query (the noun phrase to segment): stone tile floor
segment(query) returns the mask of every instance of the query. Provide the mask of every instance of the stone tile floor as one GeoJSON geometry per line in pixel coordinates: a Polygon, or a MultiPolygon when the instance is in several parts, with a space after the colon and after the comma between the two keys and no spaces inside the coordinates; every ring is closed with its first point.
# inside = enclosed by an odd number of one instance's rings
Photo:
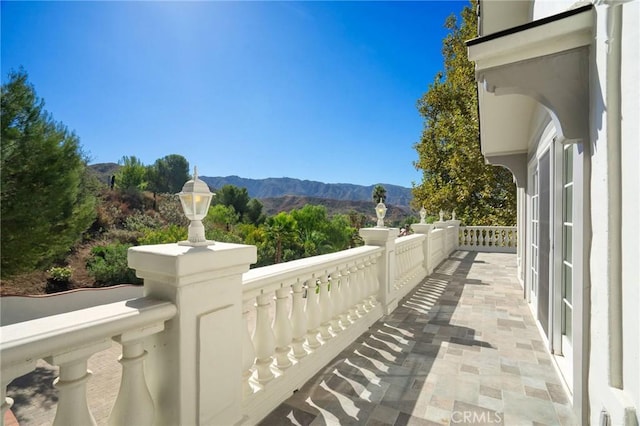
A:
{"type": "Polygon", "coordinates": [[[513,254],[482,253],[458,251],[441,264],[433,274],[416,287],[391,315],[384,317],[312,379],[262,421],[261,425],[334,425],[343,424],[366,425],[465,425],[476,424],[499,425],[576,425],[569,401],[522,293],[522,287],[517,283],[515,258],[513,254]]]}
{"type": "MultiPolygon", "coordinates": [[[[337,357],[322,371],[262,421],[262,425],[331,425],[346,424],[369,425],[464,425],[477,424],[500,425],[576,425],[568,399],[522,294],[522,289],[516,279],[515,255],[458,251],[448,258],[406,298],[392,314],[383,318],[337,357]]],[[[57,403],[56,389],[51,386],[58,370],[40,360],[36,371],[13,382],[7,393],[17,401],[12,409],[21,425],[47,425],[52,423],[57,403]]],[[[88,362],[94,374],[88,385],[88,403],[98,425],[105,425],[119,386],[121,366],[116,362],[121,350],[115,342],[113,348],[95,355],[88,362]]]]}

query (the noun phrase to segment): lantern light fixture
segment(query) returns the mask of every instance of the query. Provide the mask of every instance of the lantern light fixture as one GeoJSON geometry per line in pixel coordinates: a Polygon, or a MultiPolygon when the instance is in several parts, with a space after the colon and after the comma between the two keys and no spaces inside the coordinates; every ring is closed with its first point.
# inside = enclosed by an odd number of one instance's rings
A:
{"type": "Polygon", "coordinates": [[[382,201],[382,199],[381,198],[375,209],[377,218],[377,227],[384,227],[384,218],[386,214],[387,209],[385,205],[382,201]]]}
{"type": "Polygon", "coordinates": [[[191,222],[188,229],[188,240],[179,242],[179,245],[195,247],[213,245],[214,241],[206,240],[204,228],[202,221],[207,214],[212,199],[215,194],[210,191],[208,185],[203,181],[198,178],[197,167],[194,167],[194,172],[193,179],[186,182],[178,195],[185,215],[191,222]]]}

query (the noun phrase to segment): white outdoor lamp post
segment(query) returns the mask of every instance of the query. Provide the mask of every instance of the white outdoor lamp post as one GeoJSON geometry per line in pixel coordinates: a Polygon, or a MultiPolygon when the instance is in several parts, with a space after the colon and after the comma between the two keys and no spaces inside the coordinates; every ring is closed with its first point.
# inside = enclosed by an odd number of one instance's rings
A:
{"type": "Polygon", "coordinates": [[[384,227],[384,218],[386,214],[387,209],[385,205],[380,198],[380,201],[375,208],[377,217],[377,227],[384,227]]]}
{"type": "Polygon", "coordinates": [[[420,213],[420,224],[425,224],[426,212],[426,210],[423,206],[420,210],[419,215],[420,213]]]}
{"type": "Polygon", "coordinates": [[[444,211],[441,209],[439,212],[439,221],[442,222],[444,221],[444,211]]]}
{"type": "Polygon", "coordinates": [[[214,245],[214,241],[206,240],[202,219],[207,215],[212,198],[216,194],[211,193],[207,184],[198,178],[197,173],[197,167],[194,167],[194,174],[193,179],[186,182],[183,187],[181,192],[177,194],[180,199],[184,213],[191,222],[188,229],[188,241],[182,241],[178,243],[179,245],[196,247],[201,246],[214,245]]]}

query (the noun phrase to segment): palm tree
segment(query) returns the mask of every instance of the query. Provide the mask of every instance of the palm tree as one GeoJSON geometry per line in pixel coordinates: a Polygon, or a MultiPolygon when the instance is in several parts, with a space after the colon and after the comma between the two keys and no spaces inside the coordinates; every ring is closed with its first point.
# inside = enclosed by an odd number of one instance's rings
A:
{"type": "Polygon", "coordinates": [[[378,203],[380,202],[385,203],[386,199],[386,190],[382,185],[378,184],[374,187],[372,195],[373,202],[377,204],[378,203]]]}
{"type": "Polygon", "coordinates": [[[267,244],[273,244],[275,251],[275,256],[274,263],[281,263],[283,259],[283,253],[285,248],[295,242],[297,235],[295,220],[288,214],[284,212],[282,212],[277,215],[268,218],[265,225],[265,234],[267,244]]]}

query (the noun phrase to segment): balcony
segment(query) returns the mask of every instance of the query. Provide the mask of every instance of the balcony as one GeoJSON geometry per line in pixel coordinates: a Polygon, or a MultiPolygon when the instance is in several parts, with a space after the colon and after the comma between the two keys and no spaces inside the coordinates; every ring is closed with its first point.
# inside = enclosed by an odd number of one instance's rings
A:
{"type": "MultiPolygon", "coordinates": [[[[254,247],[218,244],[212,249],[191,249],[172,245],[140,247],[130,252],[130,263],[145,280],[140,297],[2,326],[2,392],[13,379],[19,378],[6,392],[17,400],[11,410],[28,424],[47,424],[252,424],[288,418],[305,425],[316,419],[325,423],[391,424],[423,419],[446,424],[485,416],[485,420],[507,424],[524,420],[550,424],[572,424],[571,408],[517,284],[514,255],[479,251],[515,251],[516,237],[514,228],[461,228],[456,221],[414,226],[415,234],[396,239],[397,230],[382,228],[360,230],[367,245],[342,252],[247,271],[255,253],[254,247]],[[96,381],[87,374],[87,366],[96,370],[96,381]],[[116,353],[121,351],[121,368],[115,361],[116,353]],[[49,385],[57,375],[55,390],[49,385]]],[[[2,410],[10,408],[12,401],[7,399],[2,410]]]]}

